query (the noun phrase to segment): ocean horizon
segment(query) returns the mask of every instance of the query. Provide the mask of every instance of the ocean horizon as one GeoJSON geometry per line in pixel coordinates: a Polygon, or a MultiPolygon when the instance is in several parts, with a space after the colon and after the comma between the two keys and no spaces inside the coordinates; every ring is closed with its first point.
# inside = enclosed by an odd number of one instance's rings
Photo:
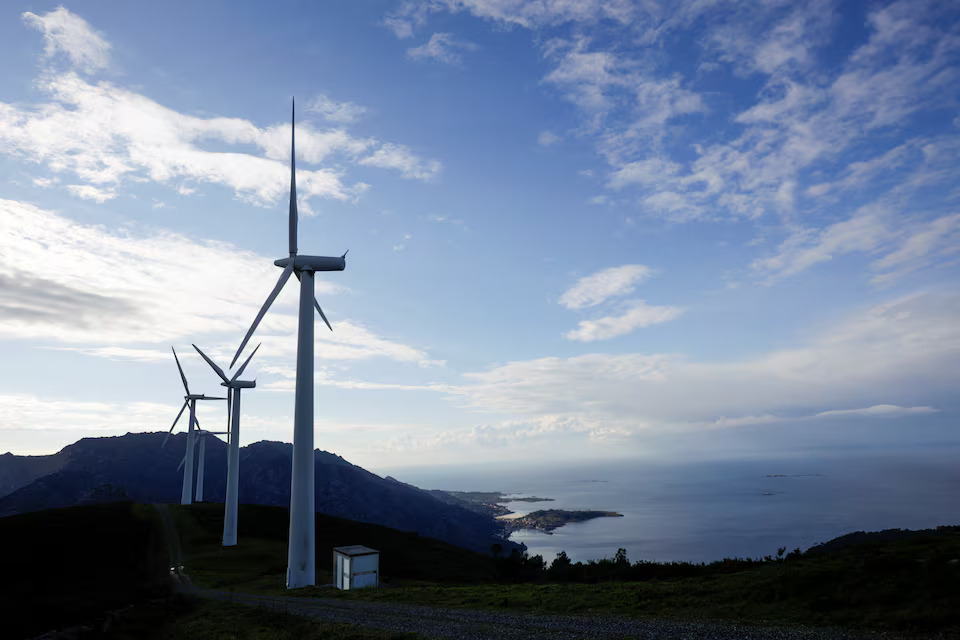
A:
{"type": "Polygon", "coordinates": [[[549,502],[506,502],[507,507],[519,514],[542,509],[586,509],[616,511],[624,516],[564,525],[550,534],[536,531],[515,531],[509,539],[526,544],[529,555],[540,555],[549,563],[562,550],[574,561],[586,561],[613,556],[619,547],[626,549],[629,560],[709,562],[727,557],[761,557],[775,554],[780,547],[804,549],[851,532],[890,529],[919,529],[960,524],[960,467],[956,464],[960,447],[951,445],[891,451],[837,452],[759,459],[665,462],[646,459],[574,463],[545,463],[406,467],[381,471],[403,481],[425,489],[500,491],[513,496],[535,496],[554,499],[549,502]]]}

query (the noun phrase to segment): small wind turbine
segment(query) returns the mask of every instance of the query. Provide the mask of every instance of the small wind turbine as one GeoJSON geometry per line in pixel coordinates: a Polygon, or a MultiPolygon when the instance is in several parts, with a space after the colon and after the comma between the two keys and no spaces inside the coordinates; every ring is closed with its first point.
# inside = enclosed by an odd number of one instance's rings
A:
{"type": "Polygon", "coordinates": [[[223,400],[227,398],[205,396],[204,394],[191,394],[188,385],[187,380],[180,364],[174,348],[171,347],[186,392],[185,401],[161,445],[163,447],[172,432],[185,409],[189,406],[189,423],[185,457],[184,472],[181,499],[181,504],[187,505],[192,503],[194,460],[194,425],[198,424],[196,418],[196,400],[223,400]]]}
{"type": "Polygon", "coordinates": [[[288,554],[287,589],[315,585],[315,524],[314,443],[314,320],[312,314],[314,305],[328,327],[332,328],[314,296],[314,273],[318,271],[341,271],[345,269],[345,253],[339,257],[297,255],[297,214],[294,138],[294,125],[292,121],[291,144],[291,180],[289,204],[289,257],[275,260],[274,264],[285,269],[263,305],[233,358],[232,367],[263,317],[291,275],[296,274],[300,283],[295,402],[288,554]]]}
{"type": "Polygon", "coordinates": [[[226,492],[222,546],[233,546],[237,544],[238,496],[239,453],[239,433],[241,389],[256,387],[256,381],[243,381],[238,379],[260,346],[258,345],[243,364],[229,380],[222,369],[218,366],[194,344],[196,350],[224,382],[220,384],[228,388],[228,448],[226,492]]]}

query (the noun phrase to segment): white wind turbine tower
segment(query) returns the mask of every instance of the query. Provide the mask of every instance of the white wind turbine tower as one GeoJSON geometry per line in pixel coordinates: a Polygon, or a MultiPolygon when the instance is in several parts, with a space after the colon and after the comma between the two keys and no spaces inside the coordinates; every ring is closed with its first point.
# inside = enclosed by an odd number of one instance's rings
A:
{"type": "Polygon", "coordinates": [[[205,396],[204,394],[191,394],[188,385],[187,380],[180,364],[174,348],[171,347],[186,392],[184,403],[160,447],[163,447],[172,432],[185,409],[189,406],[189,421],[188,434],[184,459],[184,470],[181,500],[181,504],[187,505],[192,503],[194,460],[194,424],[198,425],[196,417],[196,400],[223,400],[227,398],[205,396]]]}
{"type": "Polygon", "coordinates": [[[220,384],[228,388],[228,449],[225,506],[222,546],[233,546],[237,544],[239,456],[239,431],[241,396],[241,389],[256,387],[256,381],[243,381],[238,379],[260,346],[258,345],[239,369],[228,379],[222,369],[218,366],[194,344],[196,350],[224,382],[220,384]]]}
{"type": "Polygon", "coordinates": [[[297,220],[294,138],[294,126],[292,121],[291,146],[291,181],[289,207],[289,257],[276,260],[274,264],[284,269],[275,287],[266,300],[243,340],[231,364],[231,368],[263,317],[291,275],[296,274],[300,282],[294,424],[288,554],[287,589],[315,585],[315,514],[314,447],[314,320],[312,316],[314,305],[328,327],[333,330],[314,297],[314,273],[318,271],[341,271],[345,269],[345,256],[335,257],[297,255],[297,220]]]}

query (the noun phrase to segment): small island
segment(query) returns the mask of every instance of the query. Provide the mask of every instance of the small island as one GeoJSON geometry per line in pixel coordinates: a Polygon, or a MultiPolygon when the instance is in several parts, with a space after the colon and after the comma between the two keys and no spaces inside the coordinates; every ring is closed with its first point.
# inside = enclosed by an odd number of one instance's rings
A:
{"type": "Polygon", "coordinates": [[[513,516],[514,512],[502,504],[512,502],[547,502],[555,499],[535,496],[517,496],[496,491],[465,491],[431,490],[432,494],[443,502],[457,505],[486,516],[495,518],[503,526],[506,533],[524,529],[550,533],[555,529],[569,523],[581,522],[602,517],[624,517],[620,513],[608,511],[551,509],[534,511],[523,516],[513,516]]]}
{"type": "Polygon", "coordinates": [[[571,522],[581,522],[602,517],[623,517],[623,514],[610,511],[579,510],[573,511],[554,509],[548,510],[539,510],[517,518],[502,520],[508,530],[529,529],[550,533],[555,529],[571,522]]]}

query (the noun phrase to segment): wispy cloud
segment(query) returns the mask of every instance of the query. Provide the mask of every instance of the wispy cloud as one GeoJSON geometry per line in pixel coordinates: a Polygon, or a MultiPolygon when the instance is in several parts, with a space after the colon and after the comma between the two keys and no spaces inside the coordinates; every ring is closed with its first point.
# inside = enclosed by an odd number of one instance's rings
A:
{"type": "Polygon", "coordinates": [[[553,146],[562,141],[562,137],[552,131],[544,130],[538,136],[537,141],[540,146],[547,147],[553,146]]]}
{"type": "Polygon", "coordinates": [[[23,21],[44,34],[45,53],[48,58],[52,58],[58,53],[63,53],[69,58],[73,66],[84,71],[91,72],[107,67],[110,61],[109,53],[111,46],[81,18],[62,6],[41,16],[28,11],[22,14],[23,21]]]}
{"type": "Polygon", "coordinates": [[[407,147],[388,143],[381,146],[374,153],[359,160],[359,164],[387,169],[393,169],[399,171],[403,177],[424,180],[430,180],[434,178],[440,173],[441,165],[439,161],[433,160],[424,160],[412,152],[407,147]]]}
{"type": "Polygon", "coordinates": [[[84,199],[92,200],[99,203],[103,203],[116,197],[116,193],[111,189],[99,189],[90,185],[67,185],[66,188],[72,195],[84,199]]]}
{"type": "Polygon", "coordinates": [[[367,108],[350,102],[338,102],[333,100],[325,95],[321,94],[308,103],[307,110],[318,114],[325,119],[336,124],[350,124],[357,121],[367,113],[367,108]]]}
{"type": "Polygon", "coordinates": [[[654,275],[654,270],[647,266],[639,264],[629,264],[601,270],[579,279],[575,284],[562,294],[559,300],[560,304],[569,309],[579,309],[596,306],[613,297],[626,295],[634,291],[636,286],[654,275]]]}
{"type": "Polygon", "coordinates": [[[960,252],[960,214],[955,213],[928,220],[914,218],[903,220],[902,215],[878,206],[861,211],[849,219],[818,229],[797,229],[779,245],[773,254],[754,261],[751,268],[769,284],[845,255],[860,254],[874,257],[868,269],[874,273],[870,281],[874,284],[887,284],[909,273],[930,267],[960,252]]]}
{"type": "Polygon", "coordinates": [[[458,40],[451,33],[434,33],[428,42],[420,46],[407,49],[407,54],[411,59],[419,61],[428,60],[435,60],[446,64],[457,65],[462,63],[462,53],[474,50],[478,47],[470,42],[458,40]]]}
{"type": "Polygon", "coordinates": [[[616,315],[611,315],[595,319],[580,321],[578,328],[565,334],[566,339],[584,342],[609,339],[630,333],[636,329],[666,322],[678,317],[685,310],[679,307],[667,306],[656,306],[648,305],[644,300],[635,300],[629,302],[625,311],[616,315]]]}

